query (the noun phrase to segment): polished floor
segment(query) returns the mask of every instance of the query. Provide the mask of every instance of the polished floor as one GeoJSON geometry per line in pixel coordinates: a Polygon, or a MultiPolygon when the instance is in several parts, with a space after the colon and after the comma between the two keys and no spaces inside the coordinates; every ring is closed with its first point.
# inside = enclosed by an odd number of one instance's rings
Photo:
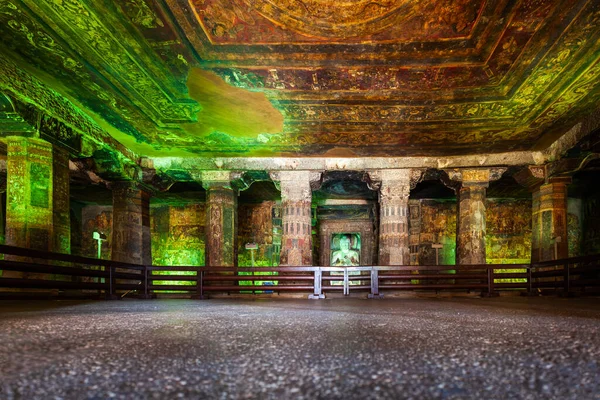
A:
{"type": "Polygon", "coordinates": [[[243,300],[127,300],[108,302],[28,302],[0,301],[0,399],[173,399],[180,398],[213,399],[399,399],[407,398],[478,399],[600,399],[600,299],[518,298],[402,298],[375,300],[352,298],[314,301],[295,299],[243,300]]]}

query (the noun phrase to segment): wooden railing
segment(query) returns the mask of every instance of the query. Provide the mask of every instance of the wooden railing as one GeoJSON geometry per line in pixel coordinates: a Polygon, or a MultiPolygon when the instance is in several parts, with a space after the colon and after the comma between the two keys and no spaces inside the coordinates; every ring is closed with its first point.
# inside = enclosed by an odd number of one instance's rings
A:
{"type": "Polygon", "coordinates": [[[600,255],[594,255],[569,258],[560,260],[548,261],[533,263],[529,270],[530,276],[528,280],[530,284],[529,291],[543,291],[554,292],[565,295],[571,295],[581,293],[600,293],[600,255]]]}
{"type": "Polygon", "coordinates": [[[592,293],[600,291],[600,255],[573,258],[539,263],[514,265],[498,264],[439,266],[376,266],[342,267],[309,266],[261,267],[207,267],[187,266],[173,267],[140,265],[11,247],[0,245],[0,254],[4,254],[4,260],[0,260],[0,270],[4,271],[0,279],[0,289],[45,289],[95,291],[107,298],[117,298],[125,293],[133,293],[143,298],[149,298],[157,293],[172,292],[188,293],[195,298],[205,298],[208,293],[309,292],[309,298],[323,298],[325,293],[340,291],[346,296],[353,292],[367,292],[370,298],[382,298],[382,291],[387,292],[410,290],[455,291],[476,291],[490,297],[502,290],[518,291],[529,294],[548,292],[570,295],[576,293],[592,293]]]}

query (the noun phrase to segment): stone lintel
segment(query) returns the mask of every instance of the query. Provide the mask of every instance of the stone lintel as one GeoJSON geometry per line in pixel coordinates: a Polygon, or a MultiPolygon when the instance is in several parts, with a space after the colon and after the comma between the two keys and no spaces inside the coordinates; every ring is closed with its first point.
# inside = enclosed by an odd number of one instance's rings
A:
{"type": "Polygon", "coordinates": [[[410,157],[372,157],[350,158],[324,157],[252,157],[208,158],[192,157],[188,158],[178,157],[154,157],[152,160],[155,168],[166,171],[173,170],[180,174],[185,171],[219,170],[268,171],[359,171],[393,169],[422,168],[444,169],[451,168],[470,168],[505,166],[533,165],[538,164],[535,160],[531,151],[472,155],[441,157],[428,157],[424,156],[410,157]]]}

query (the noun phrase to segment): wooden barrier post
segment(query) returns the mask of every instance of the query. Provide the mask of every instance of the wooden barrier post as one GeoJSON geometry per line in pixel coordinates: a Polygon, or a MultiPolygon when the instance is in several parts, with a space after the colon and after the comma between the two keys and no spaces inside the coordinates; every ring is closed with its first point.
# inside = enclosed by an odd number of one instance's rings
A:
{"type": "Polygon", "coordinates": [[[114,293],[114,285],[115,283],[113,275],[114,275],[114,267],[111,265],[107,267],[108,269],[109,274],[108,279],[108,290],[105,297],[106,300],[116,300],[120,298],[114,293]]]}
{"type": "Polygon", "coordinates": [[[208,298],[204,296],[203,282],[204,278],[204,272],[202,269],[198,269],[197,273],[196,284],[196,294],[192,295],[191,299],[204,300],[208,298]]]}
{"type": "Polygon", "coordinates": [[[481,294],[485,297],[495,297],[499,296],[499,293],[495,291],[494,286],[494,271],[493,267],[489,267],[487,270],[487,293],[483,294],[481,294]]]}
{"type": "Polygon", "coordinates": [[[369,299],[381,299],[385,296],[379,293],[379,279],[378,270],[376,267],[372,267],[371,270],[371,292],[368,296],[369,299]]]}
{"type": "Polygon", "coordinates": [[[325,296],[322,292],[322,273],[321,268],[315,268],[314,273],[314,285],[313,294],[309,295],[308,298],[311,299],[323,299],[326,297],[325,296]]]}

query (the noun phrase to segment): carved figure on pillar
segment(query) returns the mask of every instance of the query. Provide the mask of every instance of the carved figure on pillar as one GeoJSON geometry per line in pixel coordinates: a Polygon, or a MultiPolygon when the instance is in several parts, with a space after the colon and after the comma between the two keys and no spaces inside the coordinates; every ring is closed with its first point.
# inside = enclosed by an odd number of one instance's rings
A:
{"type": "Polygon", "coordinates": [[[379,203],[380,207],[379,214],[379,265],[410,265],[409,235],[408,226],[408,204],[410,192],[422,178],[423,171],[416,169],[390,169],[390,170],[367,171],[369,187],[374,190],[379,190],[379,203]]]}
{"type": "Polygon", "coordinates": [[[270,173],[271,177],[281,192],[282,202],[282,239],[280,265],[298,266],[305,265],[312,265],[312,231],[311,216],[312,190],[317,188],[321,181],[321,173],[309,171],[279,171],[270,173]]]}
{"type": "Polygon", "coordinates": [[[202,184],[206,191],[206,230],[205,235],[206,239],[205,266],[237,266],[237,200],[240,183],[243,174],[238,172],[224,171],[202,171],[201,176],[202,184]]]}
{"type": "Polygon", "coordinates": [[[486,264],[486,256],[485,240],[486,232],[486,189],[491,181],[498,180],[507,169],[503,167],[491,168],[458,169],[445,171],[451,180],[461,184],[457,189],[458,211],[457,232],[456,263],[465,265],[474,264],[486,264]]]}

